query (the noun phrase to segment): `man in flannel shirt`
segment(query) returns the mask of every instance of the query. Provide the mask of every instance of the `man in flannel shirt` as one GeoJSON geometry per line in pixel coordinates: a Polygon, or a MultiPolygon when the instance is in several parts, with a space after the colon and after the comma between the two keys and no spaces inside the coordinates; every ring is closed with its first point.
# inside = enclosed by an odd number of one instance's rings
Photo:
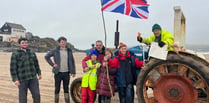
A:
{"type": "Polygon", "coordinates": [[[37,58],[35,53],[28,48],[28,40],[25,38],[20,38],[18,41],[20,47],[21,48],[16,51],[13,52],[11,58],[10,69],[12,80],[17,87],[18,85],[19,91],[19,103],[27,103],[27,90],[29,89],[32,95],[33,99],[33,103],[40,103],[40,96],[39,83],[38,78],[40,81],[41,77],[41,72],[37,58]]]}

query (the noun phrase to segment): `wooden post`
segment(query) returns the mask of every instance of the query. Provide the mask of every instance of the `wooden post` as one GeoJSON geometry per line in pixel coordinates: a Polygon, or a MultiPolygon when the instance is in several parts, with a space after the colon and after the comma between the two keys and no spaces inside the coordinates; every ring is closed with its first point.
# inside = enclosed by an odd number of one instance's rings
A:
{"type": "Polygon", "coordinates": [[[186,31],[186,19],[182,11],[181,10],[180,6],[175,6],[174,9],[174,13],[175,11],[174,16],[174,43],[183,48],[185,48],[185,39],[186,33],[185,35],[186,31]]]}

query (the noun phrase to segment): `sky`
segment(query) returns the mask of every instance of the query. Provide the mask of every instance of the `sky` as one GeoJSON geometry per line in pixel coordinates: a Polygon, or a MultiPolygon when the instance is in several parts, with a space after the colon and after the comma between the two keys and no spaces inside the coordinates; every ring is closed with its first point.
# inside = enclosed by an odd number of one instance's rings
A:
{"type": "MultiPolygon", "coordinates": [[[[103,23],[102,19],[101,4],[100,0],[0,0],[0,27],[6,22],[16,23],[23,25],[26,29],[27,32],[30,32],[37,36],[44,38],[45,37],[50,37],[56,39],[61,36],[65,36],[69,42],[79,49],[86,49],[90,48],[92,43],[95,43],[96,40],[101,40],[104,42],[105,36],[103,23]]],[[[162,28],[172,33],[173,33],[174,13],[173,6],[180,6],[186,18],[186,44],[209,44],[209,4],[209,0],[147,0],[150,5],[148,9],[149,11],[149,15],[148,19],[139,19],[116,13],[109,12],[103,11],[104,16],[105,24],[107,35],[107,47],[114,47],[114,34],[116,30],[116,20],[119,20],[120,42],[123,42],[129,46],[129,47],[134,46],[139,44],[136,39],[138,31],[139,33],[140,31],[143,37],[148,37],[152,32],[152,25],[156,23],[160,24],[162,28]]]]}

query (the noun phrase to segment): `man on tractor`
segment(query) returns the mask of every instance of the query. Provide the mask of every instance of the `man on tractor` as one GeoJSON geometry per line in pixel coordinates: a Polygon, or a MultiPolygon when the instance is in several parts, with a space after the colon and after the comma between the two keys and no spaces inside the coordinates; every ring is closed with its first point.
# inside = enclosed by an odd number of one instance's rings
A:
{"type": "Polygon", "coordinates": [[[145,38],[140,36],[140,32],[139,34],[138,32],[137,41],[147,44],[151,44],[151,42],[158,42],[158,45],[161,47],[165,46],[163,45],[168,45],[168,50],[170,51],[174,50],[173,49],[172,45],[174,44],[173,37],[173,35],[169,32],[165,31],[167,30],[162,30],[160,25],[158,24],[154,24],[152,27],[152,32],[154,33],[149,36],[151,37],[145,38]]]}

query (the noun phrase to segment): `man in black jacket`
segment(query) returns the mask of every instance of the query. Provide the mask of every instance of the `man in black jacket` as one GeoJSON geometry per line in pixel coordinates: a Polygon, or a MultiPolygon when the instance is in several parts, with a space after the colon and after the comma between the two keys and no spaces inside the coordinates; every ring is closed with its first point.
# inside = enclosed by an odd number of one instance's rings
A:
{"type": "Polygon", "coordinates": [[[62,80],[63,82],[64,92],[65,102],[68,103],[70,102],[69,97],[69,82],[70,78],[69,74],[71,74],[73,78],[74,77],[75,77],[76,72],[75,69],[74,57],[73,56],[72,51],[71,49],[66,47],[66,43],[67,39],[65,37],[61,37],[58,39],[59,45],[59,46],[53,50],[46,54],[45,58],[48,63],[53,67],[54,76],[55,82],[55,103],[59,103],[59,99],[60,85],[62,80]],[[53,57],[53,60],[54,62],[49,58],[53,57]]]}

